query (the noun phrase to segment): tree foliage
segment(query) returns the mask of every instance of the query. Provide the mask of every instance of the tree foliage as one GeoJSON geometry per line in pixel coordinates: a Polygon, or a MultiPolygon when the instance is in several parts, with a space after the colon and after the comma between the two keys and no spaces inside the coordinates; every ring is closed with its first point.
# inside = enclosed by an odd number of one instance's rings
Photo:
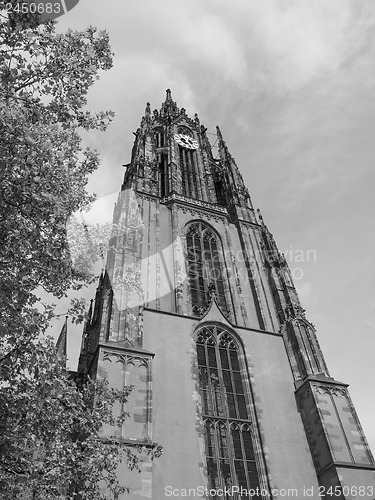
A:
{"type": "Polygon", "coordinates": [[[126,415],[120,412],[114,418],[112,410],[126,399],[127,393],[111,390],[104,382],[86,382],[79,391],[57,359],[54,347],[44,335],[54,312],[52,306],[41,301],[37,291],[42,289],[58,298],[87,284],[91,278],[84,268],[73,268],[67,242],[66,223],[71,215],[92,200],[86,189],[89,174],[99,166],[97,151],[82,149],[79,130],[105,130],[113,115],[110,111],[93,113],[86,109],[88,91],[102,70],[109,70],[112,64],[112,55],[107,34],[91,27],[82,32],[68,31],[63,34],[57,33],[55,21],[41,22],[36,14],[20,14],[11,10],[7,13],[4,7],[11,2],[0,1],[0,276],[1,280],[0,295],[1,316],[0,325],[0,499],[19,498],[47,499],[67,498],[98,499],[107,497],[99,487],[104,481],[108,486],[108,496],[121,491],[115,476],[116,465],[124,459],[132,467],[136,466],[137,456],[114,439],[101,440],[99,429],[104,424],[119,426],[126,415]]]}
{"type": "Polygon", "coordinates": [[[68,378],[62,363],[56,362],[56,353],[52,342],[27,343],[22,350],[22,356],[13,356],[1,364],[2,383],[0,404],[1,424],[1,442],[0,497],[5,499],[14,498],[46,499],[77,498],[90,500],[110,497],[127,489],[118,484],[116,474],[117,465],[125,460],[131,468],[137,467],[138,456],[128,448],[120,445],[115,438],[101,439],[101,429],[102,425],[121,426],[127,417],[125,412],[117,411],[119,403],[125,403],[128,391],[120,393],[108,387],[105,381],[98,383],[88,381],[82,386],[81,391],[77,390],[76,382],[68,378]]]}

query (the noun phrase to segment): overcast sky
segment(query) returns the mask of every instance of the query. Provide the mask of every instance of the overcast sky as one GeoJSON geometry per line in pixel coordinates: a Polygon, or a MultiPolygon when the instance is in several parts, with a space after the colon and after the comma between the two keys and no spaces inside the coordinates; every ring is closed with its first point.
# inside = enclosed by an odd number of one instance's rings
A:
{"type": "MultiPolygon", "coordinates": [[[[91,178],[90,189],[103,197],[119,191],[124,171],[121,165],[129,162],[133,140],[147,101],[159,109],[167,88],[171,88],[173,99],[192,116],[197,112],[202,123],[213,133],[219,124],[225,140],[243,175],[255,206],[259,208],[281,251],[287,254],[301,300],[308,318],[314,323],[332,376],[349,384],[353,400],[371,447],[375,452],[374,397],[375,320],[374,265],[375,233],[374,205],[375,133],[375,3],[371,0],[297,0],[293,1],[239,0],[145,0],[132,2],[121,0],[80,0],[80,4],[59,20],[59,29],[81,29],[90,25],[108,30],[115,55],[113,69],[102,76],[90,93],[90,108],[111,109],[117,113],[108,133],[85,136],[85,143],[98,148],[102,159],[100,170],[91,178]],[[310,257],[310,262],[295,262],[299,251],[316,251],[316,259],[310,257]]],[[[74,328],[69,327],[69,364],[74,368],[80,336],[74,328]]]]}

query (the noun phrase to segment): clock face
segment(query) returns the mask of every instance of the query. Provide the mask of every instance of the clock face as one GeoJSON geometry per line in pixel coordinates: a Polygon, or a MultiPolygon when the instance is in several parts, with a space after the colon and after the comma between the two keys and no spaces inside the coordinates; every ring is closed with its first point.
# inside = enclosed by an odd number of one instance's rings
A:
{"type": "Polygon", "coordinates": [[[175,134],[174,138],[178,144],[186,148],[191,149],[198,149],[198,142],[194,139],[187,135],[183,134],[175,134]]]}

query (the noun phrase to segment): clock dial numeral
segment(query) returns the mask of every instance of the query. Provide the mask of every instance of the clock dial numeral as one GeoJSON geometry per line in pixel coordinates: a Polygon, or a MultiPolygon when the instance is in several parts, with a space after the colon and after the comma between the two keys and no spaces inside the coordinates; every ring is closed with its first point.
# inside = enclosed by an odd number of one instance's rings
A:
{"type": "Polygon", "coordinates": [[[194,139],[187,135],[181,134],[175,134],[175,139],[177,143],[186,148],[191,149],[198,149],[198,142],[194,139]]]}

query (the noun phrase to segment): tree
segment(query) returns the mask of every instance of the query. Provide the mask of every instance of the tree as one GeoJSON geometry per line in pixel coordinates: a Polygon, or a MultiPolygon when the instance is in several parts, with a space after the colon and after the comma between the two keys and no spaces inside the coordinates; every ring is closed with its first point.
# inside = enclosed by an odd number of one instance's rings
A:
{"type": "MultiPolygon", "coordinates": [[[[58,298],[89,283],[92,278],[86,271],[73,269],[66,236],[66,224],[69,217],[93,199],[86,191],[88,177],[99,165],[97,151],[82,149],[79,130],[105,130],[113,116],[112,112],[91,112],[86,109],[88,90],[98,77],[99,71],[111,69],[112,55],[107,34],[90,27],[82,32],[69,31],[59,35],[54,21],[41,21],[37,14],[18,12],[19,1],[0,2],[1,17],[0,32],[0,187],[0,303],[1,307],[0,332],[0,498],[31,498],[36,499],[77,498],[77,486],[81,498],[99,499],[107,498],[100,490],[101,480],[106,482],[110,496],[120,490],[115,475],[116,464],[125,459],[132,468],[139,458],[115,439],[101,440],[99,430],[102,424],[121,425],[125,416],[122,411],[114,418],[112,410],[126,400],[127,392],[112,391],[104,381],[86,381],[79,392],[57,358],[54,347],[44,334],[54,313],[54,306],[43,302],[37,293],[40,288],[58,298]]],[[[156,456],[160,450],[151,447],[156,456]]]]}
{"type": "Polygon", "coordinates": [[[0,404],[1,424],[1,445],[0,498],[7,499],[13,498],[48,499],[73,498],[88,499],[110,498],[117,493],[125,492],[126,488],[119,486],[116,476],[116,467],[122,461],[126,461],[131,469],[137,466],[139,457],[130,449],[121,445],[114,439],[100,439],[101,425],[121,426],[127,417],[125,412],[115,412],[118,404],[126,401],[127,392],[120,393],[108,387],[105,381],[98,383],[87,381],[79,392],[74,381],[69,379],[62,363],[57,362],[54,345],[50,341],[26,343],[21,356],[12,356],[6,364],[2,362],[2,383],[0,404]],[[99,486],[106,486],[107,493],[100,493],[99,486]]]}

